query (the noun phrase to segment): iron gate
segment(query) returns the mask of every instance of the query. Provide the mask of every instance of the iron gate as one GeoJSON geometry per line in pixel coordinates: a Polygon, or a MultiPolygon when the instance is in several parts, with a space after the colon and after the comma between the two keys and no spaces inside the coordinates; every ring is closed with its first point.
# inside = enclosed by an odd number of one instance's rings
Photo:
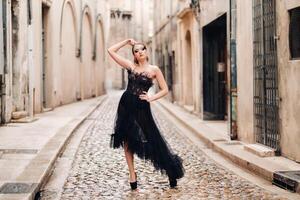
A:
{"type": "Polygon", "coordinates": [[[256,138],[256,142],[260,143],[275,149],[278,154],[280,152],[279,141],[280,137],[278,123],[278,89],[277,66],[276,21],[276,15],[275,4],[276,0],[253,0],[253,11],[254,44],[254,125],[254,129],[256,138]]]}

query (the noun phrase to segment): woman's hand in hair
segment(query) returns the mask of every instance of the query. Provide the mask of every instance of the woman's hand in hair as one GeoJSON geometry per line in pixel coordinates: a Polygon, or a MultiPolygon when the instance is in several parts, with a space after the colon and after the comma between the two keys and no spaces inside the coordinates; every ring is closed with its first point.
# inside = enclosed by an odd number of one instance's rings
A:
{"type": "Polygon", "coordinates": [[[107,50],[109,54],[113,59],[117,63],[122,67],[129,69],[134,65],[131,61],[118,54],[117,53],[118,50],[123,47],[127,45],[127,44],[131,44],[131,45],[136,43],[135,40],[131,39],[127,39],[113,45],[107,49],[107,50]]]}
{"type": "Polygon", "coordinates": [[[132,45],[133,47],[137,42],[133,39],[128,39],[128,44],[132,45]]]}

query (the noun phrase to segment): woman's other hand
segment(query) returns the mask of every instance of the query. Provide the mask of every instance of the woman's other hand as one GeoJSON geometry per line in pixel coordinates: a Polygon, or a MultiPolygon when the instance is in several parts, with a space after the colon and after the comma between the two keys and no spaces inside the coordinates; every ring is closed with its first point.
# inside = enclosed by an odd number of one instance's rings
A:
{"type": "Polygon", "coordinates": [[[139,95],[139,98],[143,100],[146,100],[147,102],[151,102],[151,100],[146,91],[143,91],[143,94],[139,95]]]}
{"type": "Polygon", "coordinates": [[[137,42],[133,39],[128,39],[128,44],[132,45],[132,46],[136,44],[137,42]]]}

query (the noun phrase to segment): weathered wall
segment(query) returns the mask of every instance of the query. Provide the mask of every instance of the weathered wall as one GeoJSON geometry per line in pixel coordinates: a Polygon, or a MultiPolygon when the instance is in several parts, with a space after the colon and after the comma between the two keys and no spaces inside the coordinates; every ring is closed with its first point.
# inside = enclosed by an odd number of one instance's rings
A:
{"type": "Polygon", "coordinates": [[[33,48],[32,53],[33,51],[33,61],[32,65],[29,65],[29,69],[31,72],[32,76],[30,75],[31,76],[30,80],[33,84],[31,89],[31,86],[28,88],[32,90],[32,94],[33,102],[33,107],[34,113],[38,113],[42,111],[43,91],[43,84],[42,80],[43,72],[42,73],[43,65],[43,59],[44,55],[43,54],[42,33],[42,0],[37,0],[39,1],[33,1],[32,4],[32,34],[31,36],[29,32],[28,38],[32,38],[33,48]]]}
{"type": "Polygon", "coordinates": [[[28,85],[28,55],[27,57],[28,51],[28,42],[27,37],[28,33],[27,26],[28,24],[27,17],[21,17],[23,16],[27,16],[27,1],[12,0],[11,3],[11,23],[12,29],[11,33],[12,41],[12,85],[12,99],[13,111],[17,111],[28,110],[28,89],[27,91],[28,85]]]}
{"type": "Polygon", "coordinates": [[[62,104],[69,103],[73,101],[76,101],[76,97],[80,95],[80,87],[81,83],[80,78],[80,68],[79,64],[80,60],[76,57],[78,32],[77,28],[76,19],[77,21],[76,15],[73,11],[72,4],[68,3],[65,6],[63,14],[61,24],[62,22],[62,27],[60,35],[60,58],[61,66],[59,71],[58,69],[59,77],[59,85],[63,85],[62,89],[58,95],[60,96],[62,104]]]}
{"type": "Polygon", "coordinates": [[[253,97],[253,58],[253,45],[252,6],[252,2],[250,1],[237,0],[237,18],[236,33],[237,37],[236,42],[237,46],[236,50],[237,54],[237,87],[238,91],[237,104],[237,112],[238,134],[238,139],[250,143],[254,142],[254,126],[253,97]]]}
{"type": "Polygon", "coordinates": [[[200,101],[198,97],[200,96],[199,85],[200,85],[199,74],[199,28],[198,24],[193,13],[189,7],[189,1],[171,1],[171,0],[163,2],[156,0],[154,2],[154,27],[152,40],[153,50],[153,60],[163,71],[166,81],[172,77],[172,87],[167,97],[170,101],[183,106],[197,115],[200,111],[200,101]],[[175,60],[171,70],[171,64],[168,57],[175,54],[175,60]],[[186,38],[187,32],[189,36],[188,41],[186,38]]]}
{"type": "MultiPolygon", "coordinates": [[[[149,2],[148,0],[135,0],[121,1],[113,0],[108,2],[111,8],[111,13],[115,13],[111,17],[110,24],[109,28],[111,32],[108,43],[108,47],[109,46],[128,38],[132,38],[140,42],[145,42],[148,38],[149,25],[150,21],[148,20],[150,13],[148,10],[152,8],[148,6],[149,2]]],[[[113,88],[120,89],[126,86],[125,82],[127,77],[127,72],[118,65],[110,58],[108,60],[108,65],[106,74],[107,78],[106,81],[108,88],[113,88]]],[[[128,44],[125,48],[120,49],[118,53],[124,57],[133,61],[133,57],[131,52],[131,48],[128,44]]]]}
{"type": "Polygon", "coordinates": [[[278,25],[277,23],[278,34],[280,38],[278,41],[278,56],[279,78],[279,95],[282,100],[280,103],[279,112],[280,110],[280,129],[281,139],[280,144],[283,155],[293,160],[300,161],[300,123],[300,83],[300,60],[290,60],[289,41],[289,15],[288,10],[300,6],[300,2],[296,0],[279,0],[277,3],[277,13],[278,25]]]}
{"type": "Polygon", "coordinates": [[[5,53],[4,57],[3,58],[6,63],[5,69],[3,65],[3,83],[5,86],[3,89],[4,96],[2,96],[2,106],[1,110],[2,114],[2,122],[9,122],[11,118],[11,113],[13,109],[12,88],[12,82],[13,78],[12,73],[12,65],[13,61],[12,56],[12,27],[11,18],[12,20],[11,5],[8,1],[5,5],[3,1],[2,2],[2,8],[6,10],[6,18],[3,18],[3,22],[6,26],[6,30],[3,34],[3,46],[6,46],[5,53]]]}
{"type": "Polygon", "coordinates": [[[42,112],[45,107],[55,107],[64,104],[74,102],[80,99],[89,98],[97,95],[101,95],[105,92],[104,79],[106,58],[105,60],[106,39],[108,34],[109,14],[107,0],[101,0],[97,1],[89,0],[54,0],[44,1],[42,0],[32,1],[32,20],[30,25],[28,19],[28,8],[27,1],[13,0],[12,2],[12,9],[8,11],[8,30],[7,45],[13,56],[8,52],[8,72],[6,79],[7,83],[6,102],[6,108],[7,120],[8,122],[13,111],[26,111],[29,113],[37,113],[42,112]],[[83,11],[86,7],[86,13],[87,18],[83,18],[83,11]],[[45,29],[44,35],[45,39],[43,43],[43,25],[45,29]],[[101,26],[96,24],[101,22],[101,26]],[[12,12],[12,17],[9,16],[12,12]]]}
{"type": "MultiPolygon", "coordinates": [[[[95,50],[96,44],[96,21],[102,21],[103,26],[101,28],[106,29],[108,22],[102,19],[107,16],[107,6],[106,1],[92,1],[67,0],[63,1],[53,1],[50,7],[49,13],[48,30],[48,40],[50,40],[48,56],[49,60],[46,66],[46,106],[51,107],[73,102],[79,99],[84,99],[96,96],[96,87],[101,88],[104,84],[104,76],[105,68],[102,68],[103,72],[95,73],[99,67],[93,58],[99,57],[103,59],[101,62],[105,63],[105,58],[99,56],[104,54],[106,42],[102,41],[103,45],[99,52],[95,50]],[[102,18],[98,17],[101,13],[102,18]]],[[[102,29],[104,35],[101,39],[105,40],[107,31],[102,29]]],[[[39,82],[40,88],[43,87],[42,82],[39,82]]],[[[99,91],[98,95],[102,95],[99,91]]]]}
{"type": "Polygon", "coordinates": [[[211,22],[225,13],[227,13],[229,10],[229,0],[222,1],[216,0],[209,0],[211,1],[202,0],[200,3],[201,10],[200,17],[201,27],[205,26],[211,22]]]}
{"type": "Polygon", "coordinates": [[[100,21],[96,22],[96,52],[98,52],[96,55],[96,64],[95,68],[96,72],[95,72],[99,77],[100,78],[96,78],[96,96],[106,93],[105,82],[105,73],[106,69],[105,54],[106,51],[104,51],[102,50],[106,48],[105,39],[104,24],[102,20],[98,20],[100,21]]]}
{"type": "Polygon", "coordinates": [[[82,82],[83,86],[82,88],[83,98],[88,98],[92,96],[94,91],[93,90],[94,88],[90,86],[93,85],[94,78],[93,75],[94,67],[92,59],[92,55],[93,47],[92,42],[93,44],[92,37],[92,32],[91,27],[92,29],[92,24],[90,16],[90,13],[85,13],[82,20],[82,38],[81,43],[82,41],[81,56],[81,60],[82,60],[81,64],[81,68],[82,82]]]}
{"type": "Polygon", "coordinates": [[[201,66],[199,60],[200,56],[199,51],[199,27],[194,15],[190,9],[186,11],[182,11],[179,15],[180,19],[179,24],[179,35],[178,40],[180,44],[179,52],[178,52],[180,81],[181,85],[180,90],[180,100],[179,104],[191,106],[190,108],[195,114],[199,114],[201,106],[199,96],[200,98],[200,79],[199,75],[201,66]]]}

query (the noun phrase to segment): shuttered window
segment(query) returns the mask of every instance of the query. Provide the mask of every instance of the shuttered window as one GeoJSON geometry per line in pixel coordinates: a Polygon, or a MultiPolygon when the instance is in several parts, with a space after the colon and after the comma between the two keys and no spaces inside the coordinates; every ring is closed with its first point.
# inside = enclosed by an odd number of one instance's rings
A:
{"type": "Polygon", "coordinates": [[[291,58],[294,59],[300,59],[300,6],[289,11],[290,15],[290,19],[289,34],[289,42],[291,58]]]}

